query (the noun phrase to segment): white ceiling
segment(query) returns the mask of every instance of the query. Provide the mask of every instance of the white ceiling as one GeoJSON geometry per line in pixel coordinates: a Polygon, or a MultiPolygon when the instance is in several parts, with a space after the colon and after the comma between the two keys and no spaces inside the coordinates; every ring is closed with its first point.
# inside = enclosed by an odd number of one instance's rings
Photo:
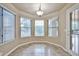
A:
{"type": "MultiPolygon", "coordinates": [[[[13,3],[14,6],[18,9],[25,12],[29,13],[33,15],[36,15],[36,11],[39,9],[40,3],[13,3]]],[[[41,8],[44,12],[44,16],[45,15],[52,13],[61,9],[67,4],[65,3],[43,3],[41,4],[41,8]]]]}

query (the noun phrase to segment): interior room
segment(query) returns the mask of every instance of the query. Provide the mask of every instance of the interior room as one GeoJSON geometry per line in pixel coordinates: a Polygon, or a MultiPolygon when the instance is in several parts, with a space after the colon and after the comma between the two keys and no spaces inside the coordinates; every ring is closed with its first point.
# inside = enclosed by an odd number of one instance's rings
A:
{"type": "Polygon", "coordinates": [[[0,3],[0,56],[79,56],[79,4],[77,3],[0,3]]]}

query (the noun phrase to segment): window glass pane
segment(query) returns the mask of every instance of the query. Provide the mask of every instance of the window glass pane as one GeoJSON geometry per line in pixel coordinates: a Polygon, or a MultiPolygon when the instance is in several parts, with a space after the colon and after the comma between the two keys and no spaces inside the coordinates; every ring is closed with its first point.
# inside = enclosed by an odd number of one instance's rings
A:
{"type": "Polygon", "coordinates": [[[49,28],[48,36],[54,37],[58,36],[58,28],[49,28]]]}
{"type": "Polygon", "coordinates": [[[15,15],[14,15],[6,10],[3,10],[3,41],[9,41],[15,39],[15,15]]]}
{"type": "Polygon", "coordinates": [[[58,17],[57,17],[50,19],[48,22],[48,26],[51,27],[58,27],[58,17]]]}
{"type": "Polygon", "coordinates": [[[78,41],[79,35],[72,34],[72,51],[77,53],[78,55],[78,41]]]}
{"type": "Polygon", "coordinates": [[[72,32],[74,33],[73,34],[79,35],[79,31],[77,30],[72,32]]]}
{"type": "Polygon", "coordinates": [[[31,27],[31,20],[27,19],[28,18],[21,17],[21,27],[27,27],[31,27]],[[24,25],[25,25],[26,26],[24,26],[24,25]]]}
{"type": "Polygon", "coordinates": [[[27,37],[31,36],[31,20],[23,17],[22,16],[20,22],[21,20],[21,37],[27,37]]]}
{"type": "Polygon", "coordinates": [[[52,28],[47,29],[50,30],[48,32],[48,36],[52,36],[53,35],[52,31],[53,33],[52,28]]]}
{"type": "Polygon", "coordinates": [[[44,36],[44,21],[42,20],[35,20],[35,36],[44,36]]]}
{"type": "Polygon", "coordinates": [[[79,11],[77,10],[75,11],[73,11],[72,14],[72,30],[78,30],[79,29],[79,25],[78,14],[79,11]]]}
{"type": "Polygon", "coordinates": [[[75,20],[76,21],[72,21],[72,30],[79,30],[79,21],[75,20]]]}
{"type": "Polygon", "coordinates": [[[26,28],[22,27],[24,28],[21,27],[21,37],[26,37],[31,36],[31,29],[30,28],[26,28]]]}

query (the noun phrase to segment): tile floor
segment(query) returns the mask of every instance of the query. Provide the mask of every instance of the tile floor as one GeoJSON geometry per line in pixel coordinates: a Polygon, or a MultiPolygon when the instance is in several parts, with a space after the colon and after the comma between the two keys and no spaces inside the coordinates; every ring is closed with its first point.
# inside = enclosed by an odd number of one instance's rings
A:
{"type": "Polygon", "coordinates": [[[34,43],[36,44],[29,44],[28,46],[26,45],[23,46],[18,48],[9,55],[10,56],[70,56],[70,54],[66,52],[62,49],[56,46],[48,44],[44,44],[38,43],[40,44],[36,43],[38,44],[34,43]]]}

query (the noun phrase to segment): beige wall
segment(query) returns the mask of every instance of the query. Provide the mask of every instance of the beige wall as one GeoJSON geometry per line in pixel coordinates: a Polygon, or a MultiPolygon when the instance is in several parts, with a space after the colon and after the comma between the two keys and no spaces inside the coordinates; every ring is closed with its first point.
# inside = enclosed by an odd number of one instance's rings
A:
{"type": "Polygon", "coordinates": [[[38,17],[31,15],[17,9],[11,4],[1,4],[2,6],[9,9],[14,13],[16,14],[16,39],[13,41],[9,43],[4,44],[0,46],[0,53],[4,54],[3,55],[8,52],[16,46],[22,43],[26,43],[24,42],[28,43],[26,42],[37,41],[46,41],[60,45],[64,47],[65,49],[66,47],[66,30],[65,32],[66,28],[66,23],[65,25],[66,21],[66,10],[74,4],[69,4],[65,6],[65,7],[58,11],[48,15],[44,17],[41,18],[44,19],[45,23],[45,36],[43,37],[35,37],[34,34],[34,20],[32,24],[33,24],[32,27],[33,25],[32,32],[32,37],[24,38],[20,38],[20,26],[19,19],[20,21],[20,16],[24,16],[30,18],[31,20],[40,19],[38,17]],[[47,20],[52,17],[54,17],[55,16],[59,16],[59,36],[54,38],[55,37],[48,37],[47,34],[47,30],[48,32],[47,27],[47,20]]]}

